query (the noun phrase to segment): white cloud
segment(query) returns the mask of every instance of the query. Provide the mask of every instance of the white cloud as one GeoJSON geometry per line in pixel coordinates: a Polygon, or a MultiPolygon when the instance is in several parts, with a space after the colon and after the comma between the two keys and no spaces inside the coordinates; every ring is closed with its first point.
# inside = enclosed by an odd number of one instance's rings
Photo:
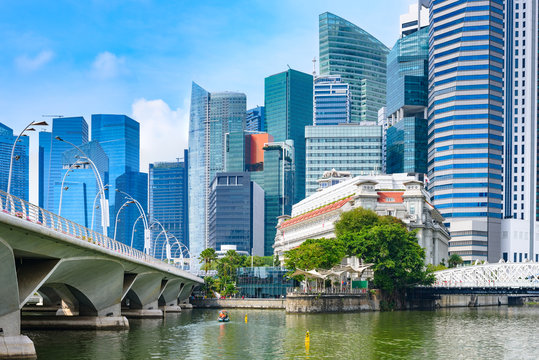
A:
{"type": "Polygon", "coordinates": [[[26,55],[19,56],[15,60],[17,67],[21,70],[31,72],[29,71],[34,71],[38,69],[48,63],[54,56],[54,52],[50,50],[43,50],[38,54],[34,57],[30,57],[26,55]]]}
{"type": "Polygon", "coordinates": [[[119,75],[125,71],[125,57],[119,57],[112,53],[106,51],[97,55],[92,65],[92,70],[94,75],[99,78],[104,79],[113,78],[119,75]]]}
{"type": "Polygon", "coordinates": [[[167,103],[160,99],[154,100],[147,100],[143,98],[135,101],[132,105],[132,118],[136,120],[140,123],[140,161],[141,171],[147,172],[149,163],[161,161],[174,161],[176,157],[183,157],[183,150],[188,147],[189,99],[185,99],[183,109],[179,108],[172,110],[167,103]]]}

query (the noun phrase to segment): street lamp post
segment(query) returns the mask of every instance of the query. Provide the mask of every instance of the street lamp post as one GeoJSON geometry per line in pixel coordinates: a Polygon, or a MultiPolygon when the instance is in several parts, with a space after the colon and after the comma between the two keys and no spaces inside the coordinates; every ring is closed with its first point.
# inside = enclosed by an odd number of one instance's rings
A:
{"type": "Polygon", "coordinates": [[[135,221],[132,228],[132,233],[130,246],[133,247],[134,236],[135,230],[136,232],[135,226],[136,228],[136,225],[141,218],[142,220],[142,215],[140,215],[135,221]]]}
{"type": "Polygon", "coordinates": [[[15,149],[18,142],[21,136],[23,136],[24,132],[29,131],[34,131],[36,130],[30,127],[33,126],[46,126],[49,124],[48,123],[44,121],[38,122],[32,121],[31,123],[26,126],[23,130],[17,137],[12,147],[10,159],[10,164],[8,177],[7,194],[10,194],[11,180],[12,175],[13,161],[15,149]]]}
{"type": "Polygon", "coordinates": [[[144,252],[149,255],[150,249],[150,226],[148,225],[148,221],[143,208],[139,201],[137,200],[127,193],[118,189],[116,189],[116,191],[122,194],[126,197],[126,199],[133,201],[137,207],[142,218],[144,226],[144,252]]]}
{"type": "Polygon", "coordinates": [[[100,189],[98,193],[96,195],[94,199],[92,211],[91,229],[93,232],[94,224],[94,220],[96,205],[97,198],[101,195],[103,189],[103,191],[106,191],[111,186],[107,184],[107,185],[104,186],[102,190],[100,189]]]}
{"type": "Polygon", "coordinates": [[[87,162],[84,162],[80,160],[76,160],[78,161],[76,162],[70,166],[64,175],[61,184],[60,191],[60,195],[59,206],[58,215],[61,216],[62,204],[63,197],[64,185],[66,178],[70,172],[74,170],[75,168],[79,168],[81,165],[88,164],[87,162]]]}
{"type": "Polygon", "coordinates": [[[134,201],[127,201],[122,204],[122,205],[119,209],[116,215],[115,220],[115,226],[114,235],[113,239],[116,240],[117,227],[118,217],[122,209],[126,207],[130,204],[134,203],[134,201]]]}
{"type": "Polygon", "coordinates": [[[101,194],[101,212],[102,216],[101,220],[102,222],[103,232],[106,236],[106,231],[109,225],[109,221],[108,202],[105,196],[103,181],[102,180],[98,170],[95,164],[89,157],[82,149],[76,145],[56,135],[55,139],[66,143],[70,145],[79,151],[82,155],[80,158],[87,160],[90,164],[96,178],[98,185],[100,189],[99,193],[101,194]]]}

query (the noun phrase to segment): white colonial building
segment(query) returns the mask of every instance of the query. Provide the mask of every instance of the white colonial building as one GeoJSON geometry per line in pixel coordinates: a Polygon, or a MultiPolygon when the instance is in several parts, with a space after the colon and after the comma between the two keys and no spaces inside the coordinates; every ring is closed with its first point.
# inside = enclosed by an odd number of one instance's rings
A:
{"type": "Polygon", "coordinates": [[[448,247],[449,235],[443,223],[443,216],[430,204],[430,197],[423,187],[423,183],[412,176],[405,174],[391,174],[393,175],[358,176],[329,187],[310,196],[293,206],[291,216],[281,216],[278,223],[274,247],[275,254],[283,261],[285,252],[298,246],[308,238],[334,238],[334,224],[339,218],[341,213],[359,207],[373,210],[379,215],[390,215],[399,218],[407,225],[409,230],[417,229],[418,243],[426,250],[426,263],[439,264],[443,259],[448,260],[448,247]]]}

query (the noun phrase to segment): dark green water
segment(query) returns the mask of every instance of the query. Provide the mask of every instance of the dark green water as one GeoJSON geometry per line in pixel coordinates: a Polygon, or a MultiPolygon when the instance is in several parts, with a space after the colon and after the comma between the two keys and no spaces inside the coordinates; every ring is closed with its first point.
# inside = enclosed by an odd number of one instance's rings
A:
{"type": "Polygon", "coordinates": [[[193,310],[178,314],[168,314],[164,320],[130,320],[131,327],[130,331],[39,331],[25,332],[34,342],[39,359],[69,360],[74,359],[266,359],[458,359],[539,359],[539,307],[493,307],[471,309],[465,308],[407,312],[291,315],[279,310],[229,310],[231,321],[223,324],[216,321],[218,310],[193,310]],[[305,344],[305,333],[309,329],[311,339],[308,353],[305,344]],[[248,323],[243,322],[248,313],[248,323]]]}

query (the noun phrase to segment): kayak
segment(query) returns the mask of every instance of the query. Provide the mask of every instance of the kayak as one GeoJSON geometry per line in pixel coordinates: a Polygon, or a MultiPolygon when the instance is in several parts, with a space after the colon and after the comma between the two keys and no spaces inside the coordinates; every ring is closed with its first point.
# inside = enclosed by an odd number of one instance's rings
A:
{"type": "Polygon", "coordinates": [[[219,318],[218,321],[221,322],[229,322],[229,318],[227,317],[225,318],[219,318]]]}

